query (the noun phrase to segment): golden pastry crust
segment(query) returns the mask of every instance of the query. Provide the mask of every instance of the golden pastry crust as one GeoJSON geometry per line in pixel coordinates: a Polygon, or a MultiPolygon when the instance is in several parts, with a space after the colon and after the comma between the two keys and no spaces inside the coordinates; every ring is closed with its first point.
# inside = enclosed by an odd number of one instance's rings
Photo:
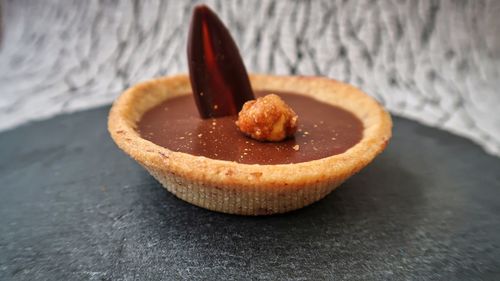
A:
{"type": "Polygon", "coordinates": [[[287,91],[303,94],[323,102],[341,107],[355,114],[362,122],[364,127],[362,140],[344,153],[312,161],[294,164],[265,165],[253,164],[253,165],[213,159],[172,151],[141,138],[136,129],[136,124],[147,110],[167,99],[191,92],[189,78],[186,74],[156,79],[138,84],[125,91],[114,103],[110,111],[108,122],[108,129],[113,139],[119,147],[143,166],[167,189],[179,198],[198,206],[221,212],[246,215],[256,215],[282,213],[306,206],[324,197],[348,178],[370,163],[375,157],[384,150],[391,136],[392,123],[389,114],[372,98],[350,85],[322,77],[250,75],[250,80],[254,90],[287,91]]]}

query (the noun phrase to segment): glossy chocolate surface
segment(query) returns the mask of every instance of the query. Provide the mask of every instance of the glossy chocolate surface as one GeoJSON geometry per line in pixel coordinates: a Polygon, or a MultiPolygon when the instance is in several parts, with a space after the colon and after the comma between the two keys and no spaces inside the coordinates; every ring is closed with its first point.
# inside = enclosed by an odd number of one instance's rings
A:
{"type": "Polygon", "coordinates": [[[214,12],[204,5],[199,5],[194,9],[189,34],[187,50],[190,77],[194,98],[201,118],[208,118],[235,115],[239,112],[245,102],[254,98],[253,93],[244,64],[242,60],[237,47],[228,30],[214,12]]]}
{"type": "MultiPolygon", "coordinates": [[[[363,133],[363,125],[359,119],[351,113],[343,109],[323,103],[302,95],[290,93],[272,92],[279,95],[292,107],[299,117],[299,129],[294,137],[281,142],[259,142],[243,135],[235,125],[236,116],[228,116],[219,118],[203,119],[199,117],[191,95],[186,95],[170,99],[147,111],[138,124],[138,130],[142,137],[154,143],[172,150],[210,158],[249,164],[284,164],[304,162],[323,158],[342,153],[360,141],[363,133]]],[[[261,96],[271,92],[256,92],[256,96],[261,96]]]]}

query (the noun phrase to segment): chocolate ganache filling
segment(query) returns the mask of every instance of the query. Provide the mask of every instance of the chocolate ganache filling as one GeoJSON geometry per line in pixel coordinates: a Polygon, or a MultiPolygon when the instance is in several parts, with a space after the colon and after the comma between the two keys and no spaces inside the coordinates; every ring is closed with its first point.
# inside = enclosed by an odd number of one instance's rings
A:
{"type": "Polygon", "coordinates": [[[294,137],[280,142],[261,142],[250,138],[241,133],[235,125],[236,116],[229,116],[205,119],[200,118],[192,95],[184,95],[169,99],[146,112],[138,124],[138,131],[143,138],[171,150],[214,159],[224,160],[247,164],[287,164],[304,162],[323,158],[343,153],[361,140],[363,133],[363,123],[350,112],[341,108],[327,104],[306,96],[294,93],[269,91],[255,91],[257,97],[272,93],[278,94],[285,102],[291,106],[300,117],[298,130],[294,137]]]}
{"type": "Polygon", "coordinates": [[[228,30],[214,12],[204,5],[200,5],[194,8],[190,30],[187,51],[190,76],[193,93],[169,99],[146,112],[138,124],[138,131],[143,138],[171,150],[199,156],[248,164],[290,164],[320,159],[345,152],[361,140],[363,132],[363,124],[355,115],[341,108],[329,105],[303,95],[294,93],[261,91],[252,91],[247,73],[237,47],[228,30]],[[289,138],[279,142],[262,142],[245,136],[235,124],[238,113],[245,102],[253,99],[271,93],[279,95],[299,116],[299,127],[293,138],[289,138]]]}

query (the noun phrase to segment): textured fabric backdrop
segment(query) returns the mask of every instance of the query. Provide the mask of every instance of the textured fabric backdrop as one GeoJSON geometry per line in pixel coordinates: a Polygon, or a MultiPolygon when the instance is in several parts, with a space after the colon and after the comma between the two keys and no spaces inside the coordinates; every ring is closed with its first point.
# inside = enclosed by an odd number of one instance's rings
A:
{"type": "MultiPolygon", "coordinates": [[[[282,74],[323,75],[355,84],[380,101],[393,113],[456,132],[480,143],[490,152],[500,155],[500,19],[500,1],[491,0],[467,1],[436,0],[338,1],[229,1],[206,1],[228,25],[240,47],[249,71],[282,74]]],[[[16,0],[3,2],[3,40],[0,55],[0,129],[6,129],[27,121],[109,103],[124,89],[134,83],[156,76],[186,72],[186,38],[192,6],[199,1],[30,1],[16,0]]]]}

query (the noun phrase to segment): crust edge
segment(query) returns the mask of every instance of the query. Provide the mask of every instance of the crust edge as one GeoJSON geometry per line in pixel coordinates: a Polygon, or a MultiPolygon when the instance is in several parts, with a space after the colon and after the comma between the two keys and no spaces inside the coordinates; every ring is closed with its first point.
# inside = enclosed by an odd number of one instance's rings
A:
{"type": "Polygon", "coordinates": [[[364,128],[362,140],[344,153],[312,161],[294,164],[271,165],[247,164],[218,160],[172,151],[141,138],[135,129],[135,125],[144,112],[164,100],[190,91],[189,77],[185,75],[165,77],[140,83],[126,90],[113,104],[108,119],[108,129],[117,146],[138,162],[168,190],[179,198],[198,206],[215,211],[234,214],[251,215],[264,215],[282,213],[301,208],[319,200],[331,192],[343,182],[368,164],[385,149],[391,136],[392,122],[390,116],[376,101],[353,86],[330,79],[319,77],[254,75],[250,75],[252,87],[256,89],[291,91],[303,94],[327,103],[342,107],[352,112],[363,122],[364,128]]]}

